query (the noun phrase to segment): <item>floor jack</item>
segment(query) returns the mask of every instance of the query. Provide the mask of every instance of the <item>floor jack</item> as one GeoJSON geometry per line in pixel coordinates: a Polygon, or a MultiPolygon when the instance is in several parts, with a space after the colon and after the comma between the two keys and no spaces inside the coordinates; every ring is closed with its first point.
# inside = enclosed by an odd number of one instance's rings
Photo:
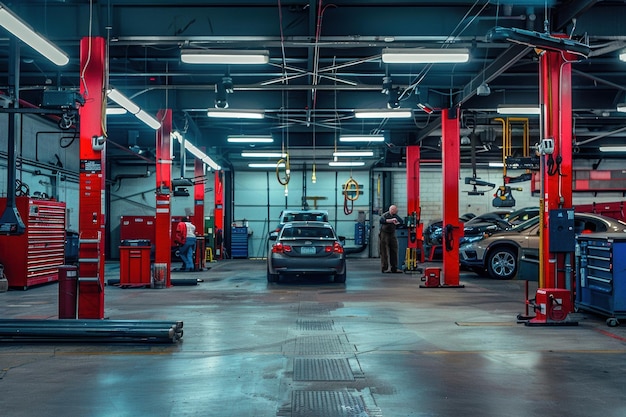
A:
{"type": "MultiPolygon", "coordinates": [[[[527,307],[531,306],[536,316],[520,315],[517,316],[518,323],[523,323],[527,326],[577,326],[578,322],[571,319],[570,312],[572,311],[570,291],[566,289],[550,288],[541,288],[537,290],[535,299],[530,300],[526,300],[527,307]]],[[[528,313],[528,307],[526,312],[528,313]]]]}

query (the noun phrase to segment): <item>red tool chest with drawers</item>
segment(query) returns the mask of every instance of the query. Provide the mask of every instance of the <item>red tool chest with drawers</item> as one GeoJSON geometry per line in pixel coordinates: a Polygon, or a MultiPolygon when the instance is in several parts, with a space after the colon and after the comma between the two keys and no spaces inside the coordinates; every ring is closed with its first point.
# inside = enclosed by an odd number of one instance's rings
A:
{"type": "MultiPolygon", "coordinates": [[[[43,200],[26,197],[16,197],[16,207],[26,227],[24,234],[14,236],[0,235],[0,261],[4,266],[4,271],[10,287],[25,289],[31,286],[51,282],[58,281],[58,267],[64,264],[65,240],[65,203],[52,200],[43,200]]],[[[6,198],[0,198],[0,213],[6,209],[6,198]]]]}

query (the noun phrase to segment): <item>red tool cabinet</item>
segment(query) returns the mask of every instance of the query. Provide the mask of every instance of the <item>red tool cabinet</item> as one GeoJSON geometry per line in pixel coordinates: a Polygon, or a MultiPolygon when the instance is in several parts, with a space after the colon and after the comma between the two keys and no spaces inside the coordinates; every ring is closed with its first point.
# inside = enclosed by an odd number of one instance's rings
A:
{"type": "Polygon", "coordinates": [[[123,245],[119,247],[120,251],[120,287],[135,286],[146,286],[151,284],[151,271],[150,252],[151,248],[148,240],[144,241],[135,241],[128,245],[123,245]]]}
{"type": "MultiPolygon", "coordinates": [[[[65,240],[65,203],[52,200],[41,200],[28,197],[16,197],[16,207],[26,227],[24,234],[14,236],[0,235],[0,261],[4,266],[4,270],[10,287],[16,287],[26,290],[28,287],[49,282],[58,282],[58,267],[64,264],[65,240]]],[[[6,209],[6,198],[0,198],[0,213],[6,209]]]]}

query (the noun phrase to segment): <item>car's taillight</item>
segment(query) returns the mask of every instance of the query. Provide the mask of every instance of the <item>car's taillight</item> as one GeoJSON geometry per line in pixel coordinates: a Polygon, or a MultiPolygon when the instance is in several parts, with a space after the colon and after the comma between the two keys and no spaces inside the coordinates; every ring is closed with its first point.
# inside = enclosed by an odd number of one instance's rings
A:
{"type": "Polygon", "coordinates": [[[281,243],[278,243],[272,246],[272,253],[278,253],[291,252],[292,248],[290,245],[285,245],[281,243]]]}
{"type": "Polygon", "coordinates": [[[337,253],[344,253],[344,249],[342,245],[340,243],[336,242],[332,245],[334,246],[326,246],[325,248],[325,252],[330,253],[332,252],[337,253]]]}

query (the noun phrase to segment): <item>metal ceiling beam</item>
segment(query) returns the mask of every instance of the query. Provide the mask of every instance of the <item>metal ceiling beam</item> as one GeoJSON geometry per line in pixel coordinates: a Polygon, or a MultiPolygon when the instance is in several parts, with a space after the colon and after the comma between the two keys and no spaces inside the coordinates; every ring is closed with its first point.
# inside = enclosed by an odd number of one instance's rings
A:
{"type": "Polygon", "coordinates": [[[572,23],[572,20],[579,17],[585,12],[598,3],[602,2],[602,0],[572,0],[565,5],[557,8],[554,14],[554,18],[552,30],[558,32],[564,30],[568,24],[572,23]]]}
{"type": "Polygon", "coordinates": [[[460,106],[475,95],[476,95],[476,88],[484,82],[488,83],[495,79],[529,53],[533,49],[527,46],[515,44],[511,46],[499,56],[487,67],[469,82],[463,89],[453,107],[460,106]]]}

